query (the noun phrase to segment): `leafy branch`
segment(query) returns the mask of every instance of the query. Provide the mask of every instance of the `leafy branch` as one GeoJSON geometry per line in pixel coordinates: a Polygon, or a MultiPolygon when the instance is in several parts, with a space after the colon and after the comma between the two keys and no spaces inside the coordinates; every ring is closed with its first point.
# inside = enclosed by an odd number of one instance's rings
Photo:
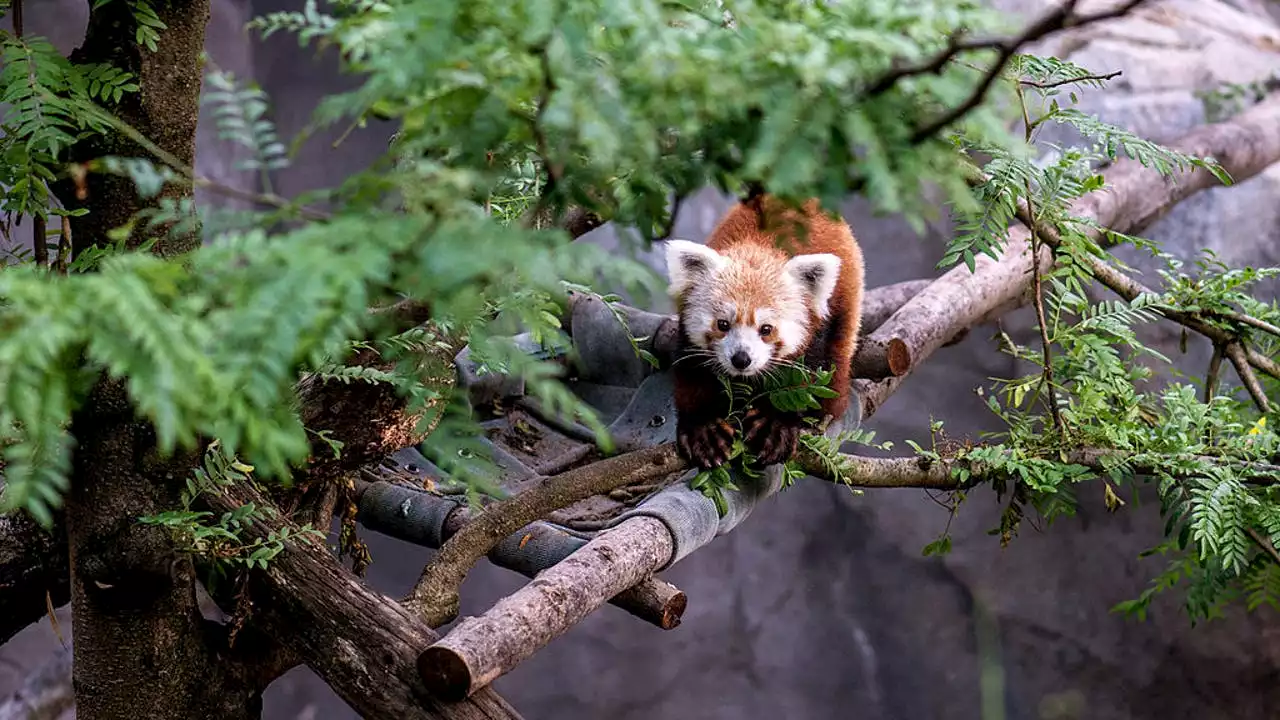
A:
{"type": "Polygon", "coordinates": [[[181,508],[138,518],[141,523],[166,528],[172,535],[176,548],[195,556],[207,564],[206,586],[211,593],[216,593],[221,584],[240,570],[266,569],[269,562],[284,550],[286,541],[297,535],[308,535],[323,541],[325,534],[306,524],[293,531],[289,525],[282,525],[279,530],[247,542],[241,537],[242,530],[250,524],[276,517],[277,511],[269,504],[259,506],[254,503],[248,503],[218,515],[208,510],[196,509],[208,495],[240,483],[252,483],[253,468],[226,454],[215,440],[206,449],[201,466],[195,469],[180,495],[181,508]]]}

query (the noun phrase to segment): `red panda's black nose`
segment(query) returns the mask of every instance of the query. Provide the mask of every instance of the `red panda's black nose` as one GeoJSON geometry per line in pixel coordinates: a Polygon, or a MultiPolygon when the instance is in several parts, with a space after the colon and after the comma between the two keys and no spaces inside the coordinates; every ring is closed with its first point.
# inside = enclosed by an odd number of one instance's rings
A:
{"type": "Polygon", "coordinates": [[[744,351],[740,350],[732,354],[730,359],[731,363],[736,370],[745,370],[751,363],[751,357],[744,351]]]}

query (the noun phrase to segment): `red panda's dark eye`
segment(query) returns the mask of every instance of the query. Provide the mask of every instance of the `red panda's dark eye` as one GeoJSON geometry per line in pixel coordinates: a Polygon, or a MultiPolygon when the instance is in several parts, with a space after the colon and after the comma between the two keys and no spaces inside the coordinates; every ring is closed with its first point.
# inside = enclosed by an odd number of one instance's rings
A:
{"type": "Polygon", "coordinates": [[[765,324],[759,327],[759,333],[762,337],[766,337],[773,332],[773,328],[770,324],[765,324]]]}
{"type": "Polygon", "coordinates": [[[731,325],[729,321],[723,319],[717,320],[716,328],[721,332],[727,332],[731,329],[731,325]]]}

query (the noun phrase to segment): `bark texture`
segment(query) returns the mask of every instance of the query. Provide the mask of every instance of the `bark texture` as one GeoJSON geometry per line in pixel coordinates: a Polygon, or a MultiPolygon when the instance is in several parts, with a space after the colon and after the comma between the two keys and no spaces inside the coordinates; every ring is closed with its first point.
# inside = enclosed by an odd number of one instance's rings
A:
{"type": "Polygon", "coordinates": [[[672,538],[664,523],[653,517],[635,517],[603,533],[563,561],[539,574],[530,584],[498,602],[481,616],[463,620],[444,638],[424,651],[418,661],[418,668],[429,689],[440,698],[455,699],[471,696],[576,624],[619,592],[638,583],[670,558],[674,550],[672,538]]]}
{"type": "MultiPolygon", "coordinates": [[[[495,693],[490,690],[458,703],[442,702],[429,694],[416,672],[416,659],[438,636],[405,608],[386,597],[368,590],[347,570],[340,565],[320,540],[301,536],[286,542],[286,549],[270,561],[267,570],[253,570],[250,580],[250,621],[257,630],[284,643],[362,717],[404,720],[519,720],[520,715],[495,693]]],[[[216,510],[224,512],[251,501],[261,506],[270,502],[251,488],[240,486],[211,499],[216,510]]],[[[249,542],[285,527],[280,519],[254,523],[244,534],[249,542]]],[[[216,714],[198,717],[224,717],[216,714]]]]}
{"type": "MultiPolygon", "coordinates": [[[[152,0],[151,5],[165,26],[154,53],[133,40],[137,23],[127,2],[95,3],[83,44],[70,55],[76,63],[107,63],[134,74],[142,91],[126,94],[110,111],[189,170],[194,165],[196,131],[203,72],[201,56],[210,9],[210,0],[152,0]]],[[[66,181],[53,189],[68,208],[87,208],[91,213],[71,220],[73,251],[77,255],[89,246],[107,243],[107,230],[126,225],[136,212],[156,202],[139,198],[131,179],[91,173],[81,189],[66,181]]],[[[69,160],[82,163],[108,155],[146,158],[162,165],[154,155],[120,133],[111,133],[79,142],[70,149],[69,160]]],[[[157,254],[172,257],[200,246],[200,234],[195,230],[182,237],[165,239],[154,247],[157,254]]],[[[161,196],[191,197],[190,188],[167,188],[161,196]]],[[[131,248],[140,245],[148,236],[135,228],[128,243],[131,248]]]]}
{"type": "MultiPolygon", "coordinates": [[[[155,720],[213,717],[234,719],[257,717],[261,706],[260,687],[206,643],[206,626],[196,602],[193,563],[176,552],[165,530],[138,524],[137,517],[177,507],[179,485],[194,464],[194,453],[180,453],[163,461],[156,456],[153,428],[135,417],[122,384],[102,378],[72,421],[70,431],[76,442],[65,512],[70,561],[74,636],[74,679],[79,720],[132,717],[142,708],[155,720]]],[[[151,5],[164,25],[155,53],[133,41],[136,23],[128,3],[114,2],[94,6],[84,42],[71,56],[75,62],[107,63],[135,74],[143,90],[126,96],[110,110],[180,164],[193,164],[202,72],[201,57],[210,10],[208,0],[157,0],[151,5]]],[[[139,198],[130,179],[92,175],[81,188],[66,184],[55,189],[68,207],[88,209],[87,216],[71,219],[76,252],[105,240],[109,230],[126,224],[147,202],[139,198]]],[[[154,157],[118,133],[83,140],[69,151],[72,161],[85,161],[108,155],[154,157]]],[[[199,245],[198,232],[179,237],[160,234],[154,251],[165,256],[179,255],[199,245]]],[[[190,188],[168,190],[172,197],[190,197],[190,188]]],[[[135,230],[129,244],[135,247],[148,238],[135,230]]]]}
{"type": "MultiPolygon", "coordinates": [[[[490,505],[481,515],[463,527],[443,545],[440,551],[425,568],[406,602],[434,628],[444,624],[457,617],[459,602],[458,589],[473,566],[504,538],[528,524],[575,502],[644,480],[660,477],[684,469],[685,464],[669,445],[625,454],[548,478],[510,498],[490,505]]],[[[619,587],[618,593],[630,587],[633,583],[619,587]]],[[[585,551],[585,546],[569,558],[585,551]]]]}
{"type": "MultiPolygon", "coordinates": [[[[609,603],[664,630],[671,630],[679,625],[687,605],[687,595],[677,587],[655,576],[650,577],[627,589],[610,599],[609,603]]],[[[502,555],[497,547],[487,556],[495,565],[515,570],[531,578],[537,574],[527,563],[511,562],[512,558],[502,555]]],[[[454,535],[470,521],[465,507],[450,513],[444,524],[443,535],[446,540],[454,535]]],[[[516,532],[521,538],[520,544],[522,548],[526,539],[535,539],[539,533],[558,533],[545,523],[538,522],[527,525],[516,532]]]]}
{"type": "Polygon", "coordinates": [[[100,382],[83,410],[73,415],[72,432],[77,440],[71,488],[66,500],[67,534],[70,546],[77,716],[82,720],[129,718],[142,706],[154,720],[180,720],[194,717],[253,718],[260,712],[260,690],[236,674],[239,666],[222,660],[205,644],[205,626],[195,595],[195,570],[189,558],[179,554],[163,528],[139,524],[136,518],[179,506],[179,484],[194,464],[192,455],[181,454],[162,462],[154,454],[154,433],[148,424],[135,420],[123,388],[117,382],[100,382]]]}

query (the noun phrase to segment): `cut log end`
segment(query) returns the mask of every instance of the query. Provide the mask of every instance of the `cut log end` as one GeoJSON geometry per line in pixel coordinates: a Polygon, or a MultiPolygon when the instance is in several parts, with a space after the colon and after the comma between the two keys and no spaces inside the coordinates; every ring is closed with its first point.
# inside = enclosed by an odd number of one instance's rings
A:
{"type": "Polygon", "coordinates": [[[664,607],[662,612],[660,628],[664,630],[670,630],[680,625],[683,614],[687,608],[687,596],[682,592],[677,592],[677,594],[670,598],[664,607]]]}
{"type": "Polygon", "coordinates": [[[444,702],[460,702],[473,693],[471,670],[463,657],[449,648],[434,645],[427,648],[419,656],[417,662],[418,673],[431,695],[444,702]]]}
{"type": "Polygon", "coordinates": [[[679,625],[683,614],[687,606],[687,595],[675,586],[656,577],[652,577],[613,597],[610,602],[622,609],[664,630],[673,629],[679,625]]]}
{"type": "Polygon", "coordinates": [[[887,364],[890,374],[894,376],[903,376],[910,370],[911,360],[911,353],[906,343],[902,339],[894,337],[888,344],[886,351],[887,364]]]}
{"type": "Polygon", "coordinates": [[[884,378],[905,376],[911,369],[913,354],[909,345],[904,339],[895,336],[885,340],[867,339],[859,345],[855,355],[852,370],[853,377],[879,381],[884,378]]]}

